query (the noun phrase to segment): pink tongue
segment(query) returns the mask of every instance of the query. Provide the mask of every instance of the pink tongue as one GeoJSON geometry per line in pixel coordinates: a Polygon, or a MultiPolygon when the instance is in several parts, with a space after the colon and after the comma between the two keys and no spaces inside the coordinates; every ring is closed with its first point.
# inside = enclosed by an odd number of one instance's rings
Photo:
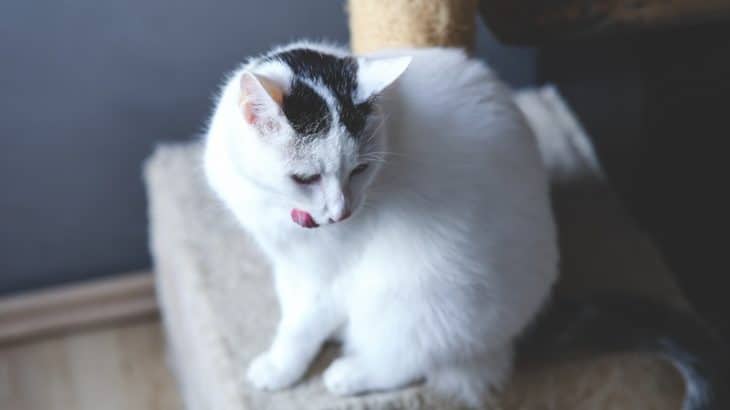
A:
{"type": "Polygon", "coordinates": [[[314,228],[319,226],[315,223],[311,215],[307,212],[302,210],[296,209],[292,209],[291,213],[291,217],[294,222],[303,227],[308,228],[314,228]]]}

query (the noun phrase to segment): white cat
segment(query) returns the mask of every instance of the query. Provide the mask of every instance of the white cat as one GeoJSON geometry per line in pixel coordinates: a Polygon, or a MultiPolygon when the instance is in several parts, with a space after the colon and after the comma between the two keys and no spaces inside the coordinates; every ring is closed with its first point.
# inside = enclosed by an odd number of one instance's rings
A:
{"type": "Polygon", "coordinates": [[[423,380],[438,390],[477,407],[505,382],[511,370],[513,342],[546,301],[557,275],[558,257],[555,228],[549,202],[547,178],[532,134],[512,100],[510,93],[484,65],[455,49],[408,49],[357,58],[338,48],[312,43],[295,43],[250,60],[227,79],[207,132],[205,170],[211,187],[271,258],[282,316],[271,347],[251,362],[247,378],[258,388],[275,390],[291,386],[302,377],[325,340],[342,340],[344,353],[324,373],[324,383],[330,391],[341,396],[395,388],[423,380]]]}

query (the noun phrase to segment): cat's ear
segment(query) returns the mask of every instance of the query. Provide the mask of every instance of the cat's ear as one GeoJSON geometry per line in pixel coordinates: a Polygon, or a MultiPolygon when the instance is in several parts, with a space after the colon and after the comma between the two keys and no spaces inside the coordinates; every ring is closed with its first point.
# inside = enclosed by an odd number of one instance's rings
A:
{"type": "Polygon", "coordinates": [[[264,76],[245,71],[241,76],[240,83],[240,104],[245,122],[262,130],[273,130],[280,119],[282,114],[283,92],[282,88],[272,80],[264,76]]]}
{"type": "Polygon", "coordinates": [[[398,57],[376,58],[358,58],[358,73],[357,71],[358,87],[355,99],[355,103],[363,102],[375,95],[381,92],[405,72],[412,59],[413,58],[405,56],[398,57]]]}

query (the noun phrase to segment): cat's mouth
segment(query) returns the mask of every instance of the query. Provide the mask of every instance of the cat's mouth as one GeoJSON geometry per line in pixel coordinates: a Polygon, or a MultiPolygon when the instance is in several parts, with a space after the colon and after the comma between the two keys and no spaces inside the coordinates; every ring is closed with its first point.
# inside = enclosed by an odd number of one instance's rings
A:
{"type": "Polygon", "coordinates": [[[320,225],[316,223],[310,213],[296,208],[291,210],[291,219],[297,224],[305,228],[316,228],[320,225]]]}

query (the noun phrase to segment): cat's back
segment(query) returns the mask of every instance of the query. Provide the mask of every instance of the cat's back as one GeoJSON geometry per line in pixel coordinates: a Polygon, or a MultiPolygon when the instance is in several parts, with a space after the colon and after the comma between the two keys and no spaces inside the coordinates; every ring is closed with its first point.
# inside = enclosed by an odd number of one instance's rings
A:
{"type": "MultiPolygon", "coordinates": [[[[388,125],[390,155],[379,178],[379,200],[398,210],[383,226],[398,227],[403,231],[428,230],[428,240],[441,246],[455,243],[474,244],[474,258],[524,260],[526,255],[534,254],[533,262],[551,267],[555,259],[555,234],[548,194],[547,176],[533,133],[513,101],[511,92],[486,65],[456,49],[416,49],[390,52],[414,57],[404,75],[383,96],[382,102],[388,125]]],[[[461,252],[470,252],[468,245],[461,252]]]]}
{"type": "Polygon", "coordinates": [[[503,157],[509,157],[526,165],[539,163],[534,137],[522,114],[513,102],[512,92],[487,65],[478,59],[470,58],[462,49],[450,48],[388,50],[383,53],[412,56],[412,62],[402,76],[382,97],[394,148],[408,151],[411,155],[422,157],[430,152],[445,159],[449,159],[449,155],[465,160],[498,154],[503,157]]]}
{"type": "Polygon", "coordinates": [[[481,61],[468,57],[463,50],[450,48],[388,50],[385,54],[410,55],[413,60],[404,74],[381,98],[388,126],[391,173],[388,178],[425,192],[436,189],[440,192],[465,195],[467,190],[478,190],[488,196],[491,192],[507,199],[511,193],[522,197],[538,191],[541,195],[546,185],[546,176],[534,136],[521,113],[514,103],[511,90],[481,61]]]}
{"type": "Polygon", "coordinates": [[[464,133],[464,129],[480,130],[485,128],[488,124],[492,126],[514,122],[514,116],[511,92],[501,82],[492,70],[481,61],[467,56],[464,50],[455,48],[427,48],[414,49],[388,50],[384,54],[407,55],[412,57],[412,61],[405,73],[386,93],[382,98],[389,116],[393,117],[396,112],[406,125],[414,126],[420,123],[436,132],[451,129],[455,133],[464,133]],[[503,121],[494,116],[510,114],[503,121]]]}

